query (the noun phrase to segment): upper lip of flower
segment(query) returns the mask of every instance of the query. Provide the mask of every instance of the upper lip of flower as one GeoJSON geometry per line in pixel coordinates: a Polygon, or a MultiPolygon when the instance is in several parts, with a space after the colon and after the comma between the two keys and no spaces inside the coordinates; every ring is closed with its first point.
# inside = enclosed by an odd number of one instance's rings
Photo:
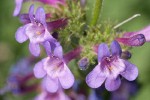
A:
{"type": "Polygon", "coordinates": [[[109,63],[114,62],[112,61],[116,60],[117,57],[115,56],[109,55],[111,56],[105,57],[102,59],[102,62],[109,63]]]}

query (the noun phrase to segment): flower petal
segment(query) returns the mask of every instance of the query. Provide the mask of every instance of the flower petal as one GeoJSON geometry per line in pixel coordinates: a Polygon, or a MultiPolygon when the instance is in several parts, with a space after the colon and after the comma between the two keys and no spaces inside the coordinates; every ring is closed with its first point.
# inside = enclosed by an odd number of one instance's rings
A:
{"type": "Polygon", "coordinates": [[[92,88],[97,88],[101,86],[105,80],[106,78],[105,74],[100,70],[100,65],[98,65],[87,75],[86,80],[87,85],[92,88]]]}
{"type": "Polygon", "coordinates": [[[138,34],[136,35],[135,35],[129,38],[117,38],[116,40],[119,42],[123,43],[124,45],[133,46],[142,46],[146,41],[145,36],[142,34],[138,34]]]}
{"type": "Polygon", "coordinates": [[[47,29],[45,29],[44,38],[42,39],[47,40],[55,44],[55,42],[56,42],[58,41],[54,38],[53,37],[47,29]]]}
{"type": "Polygon", "coordinates": [[[58,8],[58,4],[66,5],[64,4],[66,4],[65,0],[39,0],[40,2],[51,5],[52,6],[58,8]]]}
{"type": "Polygon", "coordinates": [[[53,93],[57,92],[58,88],[58,79],[56,78],[52,78],[48,76],[47,75],[45,82],[44,81],[46,88],[46,90],[52,93],[53,93]]]}
{"type": "Polygon", "coordinates": [[[121,56],[122,51],[120,46],[118,42],[114,40],[111,44],[110,48],[111,48],[112,55],[117,55],[121,56]]]}
{"type": "Polygon", "coordinates": [[[20,27],[17,31],[15,37],[18,42],[21,43],[25,42],[28,38],[25,33],[25,31],[27,24],[26,26],[20,27]]]}
{"type": "Polygon", "coordinates": [[[39,7],[36,11],[35,17],[36,19],[37,20],[44,25],[46,25],[45,19],[46,20],[45,16],[45,12],[43,8],[41,7],[39,7]]]}
{"type": "Polygon", "coordinates": [[[21,14],[19,15],[20,21],[24,24],[32,23],[31,22],[29,16],[29,14],[21,14]]]}
{"type": "Polygon", "coordinates": [[[43,69],[43,65],[42,61],[39,61],[35,66],[33,69],[34,74],[36,78],[41,78],[45,76],[46,74],[45,70],[43,69]]]}
{"type": "Polygon", "coordinates": [[[69,68],[65,65],[64,66],[64,72],[60,74],[62,75],[59,75],[59,80],[63,88],[66,89],[70,88],[73,84],[74,82],[74,77],[72,73],[69,68]]]}
{"type": "Polygon", "coordinates": [[[138,71],[137,67],[133,64],[127,61],[124,61],[124,62],[126,66],[126,67],[125,71],[120,74],[125,78],[130,81],[132,81],[136,79],[138,75],[138,71]]]}
{"type": "Polygon", "coordinates": [[[107,78],[105,84],[105,88],[109,91],[114,91],[118,89],[120,87],[121,83],[120,77],[118,77],[115,79],[111,78],[107,78]]]}
{"type": "Polygon", "coordinates": [[[68,19],[66,18],[67,19],[63,18],[61,19],[59,19],[55,21],[47,22],[46,25],[47,23],[47,28],[50,32],[51,31],[62,28],[66,26],[68,22],[68,19]]]}
{"type": "Polygon", "coordinates": [[[41,44],[44,46],[44,47],[48,56],[49,55],[51,54],[51,46],[49,41],[46,41],[41,44]]]}
{"type": "Polygon", "coordinates": [[[34,22],[34,5],[32,4],[29,9],[29,17],[31,22],[34,22]]]}
{"type": "Polygon", "coordinates": [[[143,29],[136,32],[131,32],[125,33],[123,37],[127,38],[132,37],[135,35],[139,34],[143,34],[145,37],[147,42],[148,41],[149,43],[150,39],[150,33],[149,35],[150,30],[150,26],[148,26],[144,28],[143,29]]]}
{"type": "Polygon", "coordinates": [[[115,60],[111,63],[111,69],[110,67],[111,73],[109,74],[112,74],[108,77],[117,78],[120,73],[124,71],[126,66],[125,65],[123,60],[118,58],[119,59],[115,60]]]}
{"type": "Polygon", "coordinates": [[[98,50],[98,61],[101,61],[103,57],[110,56],[110,52],[108,47],[107,44],[103,43],[99,45],[98,50]]]}
{"type": "Polygon", "coordinates": [[[39,56],[40,54],[40,48],[39,44],[29,43],[29,49],[32,55],[33,54],[35,56],[39,56]]]}
{"type": "Polygon", "coordinates": [[[35,43],[40,43],[45,41],[49,39],[49,41],[51,37],[49,36],[51,36],[49,32],[45,30],[45,32],[43,32],[43,28],[38,27],[38,26],[31,23],[27,25],[29,26],[26,28],[25,34],[29,37],[30,41],[30,42],[35,43]],[[40,34],[37,34],[37,32],[40,32],[40,34]]]}
{"type": "Polygon", "coordinates": [[[133,36],[137,33],[135,32],[128,32],[123,34],[123,38],[128,38],[133,36]]]}
{"type": "Polygon", "coordinates": [[[63,58],[63,53],[62,46],[60,45],[58,46],[56,46],[54,50],[54,55],[60,58],[63,58]]]}
{"type": "Polygon", "coordinates": [[[16,6],[14,11],[13,16],[17,16],[20,12],[22,6],[23,0],[15,0],[16,6]]]}

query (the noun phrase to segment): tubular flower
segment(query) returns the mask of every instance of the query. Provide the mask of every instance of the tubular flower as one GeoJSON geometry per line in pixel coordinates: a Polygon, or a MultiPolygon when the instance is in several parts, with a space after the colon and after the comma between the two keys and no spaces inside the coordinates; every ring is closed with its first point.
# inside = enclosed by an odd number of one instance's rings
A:
{"type": "Polygon", "coordinates": [[[42,90],[40,94],[33,99],[36,100],[69,100],[71,99],[67,96],[62,88],[59,88],[57,92],[53,93],[48,92],[45,88],[44,80],[43,82],[42,80],[41,86],[41,90],[42,90]]]}
{"type": "Polygon", "coordinates": [[[116,39],[117,41],[129,46],[142,46],[146,41],[145,36],[142,34],[138,34],[131,37],[127,38],[118,38],[116,39]]]}
{"type": "Polygon", "coordinates": [[[59,90],[55,93],[50,93],[46,91],[42,91],[42,93],[37,96],[34,100],[70,100],[70,98],[66,95],[65,94],[63,90],[59,90]]]}
{"type": "Polygon", "coordinates": [[[58,6],[58,4],[65,5],[66,4],[65,0],[36,0],[46,4],[48,4],[52,6],[57,8],[58,6]]]}
{"type": "Polygon", "coordinates": [[[60,85],[61,86],[63,87],[61,88],[67,89],[71,87],[73,85],[74,81],[74,77],[64,60],[63,55],[62,47],[61,46],[57,46],[57,48],[56,46],[53,52],[53,54],[51,54],[46,58],[37,63],[34,68],[34,74],[36,78],[44,78],[44,83],[47,91],[51,92],[52,93],[57,92],[57,91],[60,85]]]}
{"type": "Polygon", "coordinates": [[[13,65],[10,71],[10,74],[7,80],[7,85],[2,89],[0,89],[0,94],[3,94],[10,91],[11,92],[14,94],[19,94],[26,93],[36,90],[37,86],[38,85],[34,83],[30,84],[29,83],[30,80],[33,80],[34,75],[33,74],[31,64],[32,63],[31,59],[27,58],[25,59],[21,59],[20,62],[19,60],[17,64],[13,65]]]}
{"type": "Polygon", "coordinates": [[[22,3],[27,0],[15,0],[16,7],[15,8],[14,13],[13,11],[13,16],[17,16],[19,14],[22,7],[22,3]]]}
{"type": "Polygon", "coordinates": [[[130,96],[131,96],[137,93],[138,89],[138,85],[137,84],[135,81],[131,82],[129,82],[125,80],[123,80],[121,85],[120,88],[116,91],[112,92],[110,100],[129,100],[130,96]]]}
{"type": "Polygon", "coordinates": [[[145,27],[144,29],[134,32],[128,32],[124,34],[122,38],[118,38],[116,39],[117,41],[129,46],[140,46],[144,44],[146,42],[150,42],[150,33],[149,35],[150,30],[150,26],[145,27]]]}
{"type": "MultiPolygon", "coordinates": [[[[66,18],[62,18],[54,21],[46,22],[47,28],[50,32],[51,31],[65,27],[68,23],[68,19],[66,18]]],[[[20,22],[24,24],[32,23],[31,22],[29,16],[29,14],[20,14],[19,18],[20,16],[20,22]]],[[[48,14],[50,13],[46,14],[46,19],[48,19],[50,14],[48,14]]]]}
{"type": "Polygon", "coordinates": [[[13,14],[13,16],[18,16],[21,10],[23,2],[30,1],[31,1],[38,2],[36,1],[41,2],[45,4],[48,4],[52,6],[57,8],[58,6],[58,4],[65,5],[66,4],[65,0],[15,0],[15,4],[16,4],[13,14]]]}
{"type": "Polygon", "coordinates": [[[23,43],[24,42],[28,39],[30,40],[29,47],[30,52],[35,56],[39,56],[40,54],[40,48],[39,44],[45,45],[43,44],[48,43],[45,41],[49,41],[53,42],[57,41],[52,37],[50,33],[48,32],[46,23],[45,18],[45,13],[43,8],[39,7],[36,11],[35,15],[33,14],[34,12],[34,6],[32,5],[29,10],[29,17],[31,22],[19,28],[16,33],[16,39],[19,43],[23,43]]]}
{"type": "Polygon", "coordinates": [[[86,79],[86,83],[92,88],[97,88],[101,86],[104,82],[105,80],[105,88],[109,91],[113,91],[119,88],[120,84],[121,84],[120,75],[124,77],[126,79],[130,81],[132,81],[136,79],[138,75],[138,70],[136,66],[127,61],[123,59],[121,59],[121,55],[122,51],[120,46],[117,41],[113,41],[111,44],[110,49],[111,47],[111,54],[107,45],[108,44],[103,43],[99,45],[98,50],[98,65],[87,75],[86,79]]]}
{"type": "Polygon", "coordinates": [[[150,30],[150,26],[148,26],[143,29],[139,31],[135,32],[131,32],[125,33],[123,37],[128,38],[129,37],[133,37],[135,35],[139,34],[143,34],[147,42],[149,42],[150,40],[150,33],[149,35],[150,30]]]}

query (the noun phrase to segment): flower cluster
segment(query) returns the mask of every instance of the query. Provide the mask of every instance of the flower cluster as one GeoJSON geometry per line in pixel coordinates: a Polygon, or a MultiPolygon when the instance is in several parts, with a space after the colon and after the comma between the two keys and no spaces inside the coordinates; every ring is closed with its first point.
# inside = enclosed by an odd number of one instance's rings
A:
{"type": "Polygon", "coordinates": [[[11,67],[10,74],[7,80],[7,84],[4,88],[0,90],[0,94],[3,94],[7,92],[12,92],[14,94],[23,94],[28,92],[35,91],[38,86],[38,85],[34,83],[32,84],[30,84],[30,81],[34,79],[34,77],[32,69],[33,58],[31,57],[32,58],[27,58],[21,59],[21,60],[16,63],[18,64],[16,64],[11,67]]]}
{"type": "MultiPolygon", "coordinates": [[[[88,86],[92,88],[97,88],[101,87],[104,82],[105,84],[105,88],[109,91],[115,91],[120,87],[121,83],[121,78],[131,81],[135,80],[138,76],[138,70],[136,66],[127,60],[132,57],[129,51],[128,53],[128,47],[125,48],[118,43],[128,46],[142,46],[145,42],[150,41],[148,32],[150,31],[150,27],[146,27],[146,28],[140,31],[136,32],[132,32],[126,33],[120,37],[121,35],[116,34],[116,30],[109,26],[103,27],[103,31],[99,31],[100,29],[98,25],[93,26],[96,19],[93,19],[92,24],[85,23],[84,14],[81,16],[77,14],[85,11],[83,10],[71,10],[79,5],[73,4],[76,1],[69,1],[73,3],[67,5],[68,2],[64,0],[32,0],[35,2],[41,2],[52,6],[62,12],[64,15],[60,16],[58,15],[56,20],[52,21],[51,16],[56,16],[51,14],[51,12],[44,10],[44,7],[38,7],[34,14],[35,5],[31,5],[28,12],[24,14],[19,14],[22,5],[23,3],[31,0],[16,0],[16,7],[14,11],[14,16],[17,16],[18,14],[23,25],[17,29],[15,37],[18,42],[22,43],[29,40],[29,50],[32,55],[36,57],[43,56],[42,54],[43,52],[40,46],[44,49],[46,53],[46,57],[36,63],[33,69],[34,76],[39,79],[43,78],[42,85],[42,93],[34,100],[46,100],[49,98],[57,98],[63,100],[67,100],[63,98],[67,95],[64,94],[63,89],[67,89],[71,88],[74,84],[76,75],[79,81],[80,80],[84,79],[88,86]],[[79,70],[74,68],[76,64],[70,64],[72,60],[79,66],[79,70]],[[78,75],[86,71],[85,77],[78,75]],[[63,8],[59,7],[59,3],[65,7],[63,8]]],[[[84,9],[84,6],[79,8],[84,9]]]]}

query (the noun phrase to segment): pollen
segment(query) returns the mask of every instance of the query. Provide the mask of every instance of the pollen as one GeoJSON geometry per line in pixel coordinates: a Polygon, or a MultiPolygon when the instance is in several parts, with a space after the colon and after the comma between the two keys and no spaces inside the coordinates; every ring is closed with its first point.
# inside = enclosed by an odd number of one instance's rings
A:
{"type": "Polygon", "coordinates": [[[39,35],[42,33],[38,31],[35,33],[39,35]]]}
{"type": "Polygon", "coordinates": [[[107,68],[111,71],[112,69],[113,71],[113,67],[111,66],[107,68]]]}

